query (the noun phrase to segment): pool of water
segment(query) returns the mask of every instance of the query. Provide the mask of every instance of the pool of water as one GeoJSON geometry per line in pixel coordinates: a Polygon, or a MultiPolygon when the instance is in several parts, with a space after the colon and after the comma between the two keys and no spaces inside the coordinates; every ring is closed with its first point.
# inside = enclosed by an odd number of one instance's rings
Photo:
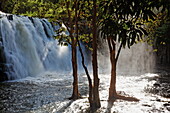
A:
{"type": "MultiPolygon", "coordinates": [[[[89,105],[88,100],[88,84],[86,76],[83,74],[79,75],[79,89],[81,94],[84,98],[74,101],[68,100],[72,93],[72,76],[68,74],[64,74],[62,75],[54,73],[49,73],[51,74],[46,74],[41,76],[33,77],[28,77],[24,79],[6,82],[0,83],[0,112],[3,113],[84,113],[88,112],[89,105]]],[[[156,74],[148,74],[131,76],[127,75],[118,75],[117,80],[117,90],[120,94],[140,99],[140,102],[131,102],[123,100],[116,100],[112,107],[108,107],[107,103],[109,83],[110,76],[106,74],[100,74],[100,82],[101,80],[100,86],[101,108],[96,112],[101,113],[107,112],[114,113],[112,112],[119,113],[170,113],[170,99],[159,96],[159,95],[146,92],[146,88],[150,86],[156,82],[155,78],[151,80],[148,78],[160,76],[156,74]]]]}

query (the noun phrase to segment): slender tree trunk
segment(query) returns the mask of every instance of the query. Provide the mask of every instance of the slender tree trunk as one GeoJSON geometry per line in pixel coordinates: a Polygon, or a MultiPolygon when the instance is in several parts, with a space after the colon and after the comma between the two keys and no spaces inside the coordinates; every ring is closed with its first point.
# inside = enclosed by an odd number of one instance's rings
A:
{"type": "Polygon", "coordinates": [[[109,95],[109,99],[107,99],[111,102],[113,102],[116,98],[117,95],[116,90],[116,60],[115,56],[116,48],[115,44],[112,38],[109,38],[107,39],[110,53],[110,57],[111,67],[111,78],[110,82],[109,95]]]}
{"type": "Polygon", "coordinates": [[[74,100],[79,98],[80,96],[78,89],[78,81],[77,66],[77,58],[76,45],[74,44],[76,44],[75,40],[72,40],[73,44],[72,42],[72,60],[73,74],[73,79],[74,77],[73,84],[73,90],[72,99],[74,100]]]}
{"type": "Polygon", "coordinates": [[[116,65],[118,60],[122,47],[123,47],[123,42],[121,42],[121,43],[118,50],[116,57],[116,65]]]}
{"type": "Polygon", "coordinates": [[[78,81],[77,66],[77,56],[76,45],[77,43],[75,38],[74,40],[73,31],[73,23],[71,18],[71,14],[69,8],[70,2],[67,2],[67,9],[69,18],[70,26],[69,24],[70,30],[70,35],[72,43],[71,45],[72,49],[72,61],[73,75],[73,90],[72,97],[69,98],[74,100],[80,98],[80,96],[78,88],[78,81]]]}
{"type": "Polygon", "coordinates": [[[89,85],[89,96],[88,100],[89,98],[90,107],[94,106],[93,105],[93,94],[92,96],[93,92],[92,81],[89,73],[87,68],[85,64],[85,61],[82,49],[80,43],[79,39],[78,38],[78,33],[79,35],[78,28],[78,16],[79,18],[78,11],[78,2],[79,1],[75,0],[76,5],[75,14],[75,18],[76,32],[76,40],[78,43],[79,49],[81,56],[82,60],[82,64],[88,79],[89,85]]]}
{"type": "Polygon", "coordinates": [[[96,109],[101,107],[99,95],[99,84],[98,71],[97,56],[97,28],[96,21],[97,17],[96,13],[97,15],[96,6],[97,8],[96,4],[96,0],[93,0],[93,9],[94,7],[93,12],[93,52],[92,57],[93,73],[94,84],[93,91],[94,105],[92,109],[92,110],[96,110],[96,109]]]}
{"type": "Polygon", "coordinates": [[[89,85],[89,98],[88,99],[90,104],[90,108],[93,108],[93,104],[94,106],[93,101],[93,89],[92,80],[89,73],[87,68],[85,64],[85,60],[84,57],[81,46],[79,40],[78,42],[79,49],[81,56],[82,60],[82,64],[88,79],[89,85]]]}
{"type": "Polygon", "coordinates": [[[93,89],[92,80],[89,73],[87,68],[85,64],[85,60],[84,57],[81,46],[79,40],[78,43],[79,49],[81,56],[82,60],[82,64],[88,79],[89,85],[89,98],[88,99],[90,104],[90,108],[93,108],[93,89]]]}

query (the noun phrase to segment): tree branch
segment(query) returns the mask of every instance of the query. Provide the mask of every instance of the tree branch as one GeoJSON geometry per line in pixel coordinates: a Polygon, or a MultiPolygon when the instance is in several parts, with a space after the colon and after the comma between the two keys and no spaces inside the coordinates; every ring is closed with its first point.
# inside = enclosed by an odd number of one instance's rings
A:
{"type": "Polygon", "coordinates": [[[116,57],[116,64],[117,62],[119,57],[123,44],[123,42],[121,42],[121,43],[118,50],[116,57]]]}

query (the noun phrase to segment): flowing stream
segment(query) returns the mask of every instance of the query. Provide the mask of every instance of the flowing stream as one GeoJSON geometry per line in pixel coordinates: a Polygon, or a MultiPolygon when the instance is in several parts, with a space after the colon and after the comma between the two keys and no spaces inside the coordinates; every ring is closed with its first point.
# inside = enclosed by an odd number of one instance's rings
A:
{"type": "MultiPolygon", "coordinates": [[[[71,96],[72,90],[72,81],[73,79],[71,73],[71,50],[69,46],[62,46],[58,45],[58,41],[53,38],[55,34],[53,25],[45,19],[34,18],[5,14],[0,14],[0,46],[3,50],[6,63],[5,66],[5,73],[10,81],[2,82],[0,84],[0,112],[3,113],[84,113],[88,112],[89,103],[88,102],[88,84],[86,76],[83,72],[81,64],[81,58],[78,52],[79,77],[79,89],[83,98],[75,101],[71,101],[67,99],[71,96]]],[[[138,102],[130,102],[122,100],[116,100],[112,107],[107,106],[108,91],[110,75],[110,68],[107,47],[103,47],[99,48],[99,74],[101,83],[100,84],[100,94],[102,107],[96,112],[105,113],[103,112],[118,113],[170,113],[170,99],[159,96],[146,91],[147,88],[156,82],[156,79],[149,79],[152,78],[159,77],[159,74],[152,74],[155,67],[155,62],[154,54],[151,47],[150,47],[145,43],[138,43],[130,49],[124,49],[122,50],[118,64],[117,90],[120,94],[127,96],[132,96],[141,100],[138,102]]],[[[91,53],[82,45],[88,67],[90,70],[91,53]]],[[[59,28],[59,26],[55,26],[55,30],[59,28]]]]}

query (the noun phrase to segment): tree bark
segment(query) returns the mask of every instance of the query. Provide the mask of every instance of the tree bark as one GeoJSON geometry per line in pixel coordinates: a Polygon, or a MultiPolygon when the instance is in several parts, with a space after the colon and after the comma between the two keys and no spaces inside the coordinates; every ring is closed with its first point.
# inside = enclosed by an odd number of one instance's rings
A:
{"type": "Polygon", "coordinates": [[[98,71],[97,56],[97,28],[96,21],[97,17],[96,13],[97,15],[96,6],[97,8],[96,4],[96,0],[93,0],[93,52],[92,57],[93,73],[93,77],[94,81],[93,92],[94,104],[92,108],[92,110],[96,110],[96,109],[101,107],[99,95],[99,84],[98,71]]]}
{"type": "Polygon", "coordinates": [[[109,48],[110,54],[111,69],[111,78],[110,82],[109,95],[108,101],[113,102],[116,98],[117,95],[116,90],[116,57],[115,59],[116,53],[115,55],[116,51],[116,47],[114,42],[112,38],[108,37],[110,38],[107,38],[109,48]]]}
{"type": "Polygon", "coordinates": [[[82,60],[82,64],[88,79],[89,85],[89,95],[88,99],[90,104],[90,108],[93,108],[93,98],[94,100],[93,95],[93,89],[92,80],[89,73],[87,68],[85,64],[85,60],[84,57],[81,46],[79,40],[78,42],[79,49],[81,56],[82,60]]]}
{"type": "Polygon", "coordinates": [[[123,42],[121,42],[121,43],[118,50],[116,57],[116,65],[118,60],[123,44],[123,42]]]}
{"type": "Polygon", "coordinates": [[[75,0],[76,5],[75,14],[75,21],[76,29],[75,27],[76,31],[76,40],[78,44],[80,53],[81,55],[82,61],[82,65],[84,69],[88,79],[89,85],[89,96],[88,100],[89,98],[90,107],[94,106],[93,105],[93,92],[92,81],[89,73],[86,64],[85,66],[85,61],[82,49],[80,43],[79,39],[78,38],[78,33],[79,35],[78,28],[78,16],[79,18],[78,11],[78,4],[77,0],[75,0]]]}
{"type": "Polygon", "coordinates": [[[75,42],[76,44],[75,40],[72,40],[72,60],[73,74],[73,79],[74,77],[73,84],[73,90],[72,99],[74,100],[79,98],[80,96],[78,89],[78,81],[77,66],[77,56],[76,47],[75,42]]]}
{"type": "Polygon", "coordinates": [[[81,46],[79,40],[78,42],[79,49],[81,56],[82,60],[82,64],[88,79],[89,85],[89,98],[88,99],[90,104],[90,108],[93,108],[93,89],[92,80],[88,71],[87,66],[86,68],[84,57],[81,46]]]}
{"type": "Polygon", "coordinates": [[[75,38],[74,40],[73,31],[73,23],[71,18],[71,14],[69,8],[70,2],[67,2],[67,9],[69,18],[70,26],[69,24],[70,28],[70,35],[72,43],[71,45],[72,51],[72,61],[73,75],[73,90],[72,97],[69,98],[75,100],[79,98],[80,98],[80,96],[78,88],[78,81],[77,66],[77,56],[76,45],[77,43],[75,38]]]}

